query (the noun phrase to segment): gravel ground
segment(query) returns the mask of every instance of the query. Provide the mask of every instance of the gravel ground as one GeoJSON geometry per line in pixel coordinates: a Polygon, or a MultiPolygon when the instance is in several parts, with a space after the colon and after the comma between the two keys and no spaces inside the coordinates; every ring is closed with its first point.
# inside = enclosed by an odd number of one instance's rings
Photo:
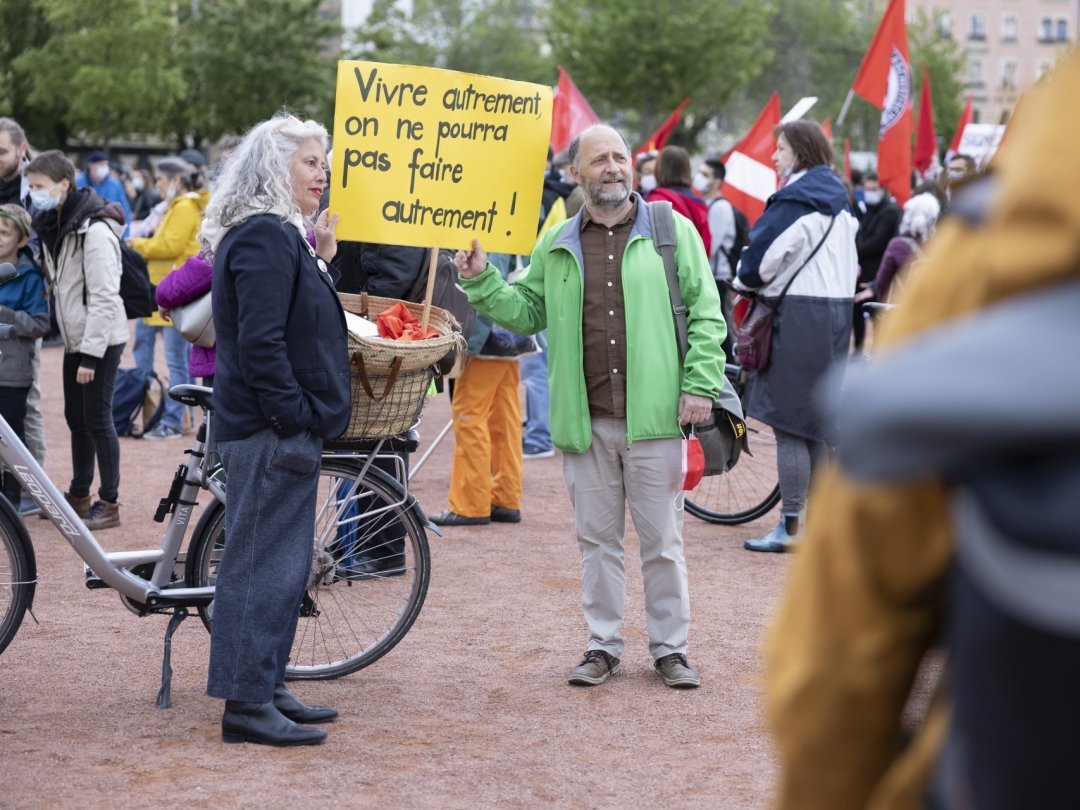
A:
{"type": "MultiPolygon", "coordinates": [[[[622,673],[594,689],[570,688],[564,679],[583,651],[586,633],[580,610],[579,561],[559,456],[526,462],[522,524],[446,529],[444,538],[430,534],[434,570],[426,604],[414,628],[392,652],[371,667],[339,680],[296,684],[301,698],[338,707],[342,714],[322,747],[284,750],[219,742],[221,703],[204,695],[209,638],[197,619],[184,624],[173,641],[173,709],[156,710],[165,619],[136,617],[109,591],[85,589],[81,562],[48,521],[29,519],[40,575],[34,611],[0,661],[0,808],[103,807],[168,802],[194,807],[388,806],[446,808],[483,806],[626,807],[660,802],[692,807],[751,808],[766,807],[777,765],[761,720],[761,636],[781,591],[790,558],[742,552],[742,539],[767,530],[775,516],[741,528],[714,527],[687,516],[686,535],[693,613],[691,660],[702,674],[703,686],[690,692],[667,689],[653,672],[647,646],[636,536],[628,523],[626,648],[622,673]]],[[[186,442],[122,439],[121,526],[98,536],[108,550],[156,547],[162,527],[150,520],[158,500],[165,495],[186,442]]],[[[61,349],[43,351],[44,403],[50,447],[45,469],[63,489],[71,473],[60,381],[61,349]]],[[[445,509],[453,435],[441,443],[413,482],[413,490],[429,514],[445,509]]],[[[421,451],[448,419],[448,403],[440,396],[426,409],[421,451]]]]}

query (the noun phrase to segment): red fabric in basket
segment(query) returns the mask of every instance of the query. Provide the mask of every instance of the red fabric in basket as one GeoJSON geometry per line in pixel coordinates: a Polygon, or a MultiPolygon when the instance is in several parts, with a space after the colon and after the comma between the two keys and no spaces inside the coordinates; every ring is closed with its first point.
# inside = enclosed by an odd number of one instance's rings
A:
{"type": "Polygon", "coordinates": [[[440,337],[440,333],[432,327],[422,330],[420,322],[403,303],[398,302],[382,312],[377,317],[377,330],[380,337],[409,342],[440,337]]]}

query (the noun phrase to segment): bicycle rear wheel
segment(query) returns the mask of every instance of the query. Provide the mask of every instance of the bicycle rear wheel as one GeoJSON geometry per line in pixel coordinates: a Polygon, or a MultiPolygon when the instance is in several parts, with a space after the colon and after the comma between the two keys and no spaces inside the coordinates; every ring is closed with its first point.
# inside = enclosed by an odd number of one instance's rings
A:
{"type": "Polygon", "coordinates": [[[749,445],[753,456],[744,453],[731,471],[720,475],[704,477],[695,489],[687,493],[685,508],[691,514],[710,523],[722,525],[740,525],[764,516],[778,504],[780,497],[776,464],[776,446],[775,435],[770,427],[752,418],[746,418],[749,445]]]}
{"type": "MultiPolygon", "coordinates": [[[[372,466],[358,483],[362,465],[358,459],[324,455],[319,479],[313,562],[306,595],[298,608],[300,615],[286,676],[291,679],[330,679],[364,668],[383,656],[403,638],[416,619],[425,599],[430,577],[430,557],[425,530],[399,482],[372,466]]],[[[201,518],[188,553],[187,582],[193,586],[213,585],[225,540],[225,506],[216,501],[201,518]]],[[[212,620],[212,605],[199,613],[209,630],[212,620]]]]}
{"type": "Polygon", "coordinates": [[[34,576],[32,554],[25,539],[7,515],[0,512],[0,654],[8,646],[20,627],[26,611],[30,604],[34,587],[34,576]]]}

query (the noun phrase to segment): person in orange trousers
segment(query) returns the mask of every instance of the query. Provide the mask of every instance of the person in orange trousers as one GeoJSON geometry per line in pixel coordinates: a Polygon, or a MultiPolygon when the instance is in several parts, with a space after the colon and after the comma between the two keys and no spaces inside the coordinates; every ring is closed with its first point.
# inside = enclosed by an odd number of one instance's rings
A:
{"type": "MultiPolygon", "coordinates": [[[[479,316],[469,337],[465,368],[455,384],[451,402],[455,447],[449,494],[449,510],[430,518],[439,526],[486,525],[493,521],[515,523],[521,520],[520,507],[522,488],[522,421],[519,394],[520,373],[519,354],[535,344],[532,338],[522,338],[495,327],[489,319],[479,316]]],[[[507,277],[512,256],[496,256],[493,262],[507,277]]]]}

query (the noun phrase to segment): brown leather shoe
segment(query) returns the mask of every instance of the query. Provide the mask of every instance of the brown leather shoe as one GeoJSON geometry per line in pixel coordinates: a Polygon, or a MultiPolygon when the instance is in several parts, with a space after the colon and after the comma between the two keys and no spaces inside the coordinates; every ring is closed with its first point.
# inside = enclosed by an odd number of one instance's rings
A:
{"type": "Polygon", "coordinates": [[[669,654],[656,660],[655,667],[666,685],[675,688],[697,688],[700,684],[699,674],[689,666],[686,655],[680,654],[669,654]]]}
{"type": "Polygon", "coordinates": [[[118,503],[112,503],[102,500],[98,500],[90,507],[88,515],[84,518],[84,522],[88,529],[95,531],[114,527],[120,524],[118,503]]]}
{"type": "Polygon", "coordinates": [[[593,649],[586,651],[584,658],[580,664],[571,670],[567,683],[575,685],[593,686],[602,684],[612,675],[617,673],[621,670],[620,659],[602,650],[593,649]]]}
{"type": "Polygon", "coordinates": [[[73,496],[68,492],[64,492],[64,498],[69,503],[80,518],[86,518],[90,511],[92,504],[92,498],[90,495],[84,496],[73,496]]]}

